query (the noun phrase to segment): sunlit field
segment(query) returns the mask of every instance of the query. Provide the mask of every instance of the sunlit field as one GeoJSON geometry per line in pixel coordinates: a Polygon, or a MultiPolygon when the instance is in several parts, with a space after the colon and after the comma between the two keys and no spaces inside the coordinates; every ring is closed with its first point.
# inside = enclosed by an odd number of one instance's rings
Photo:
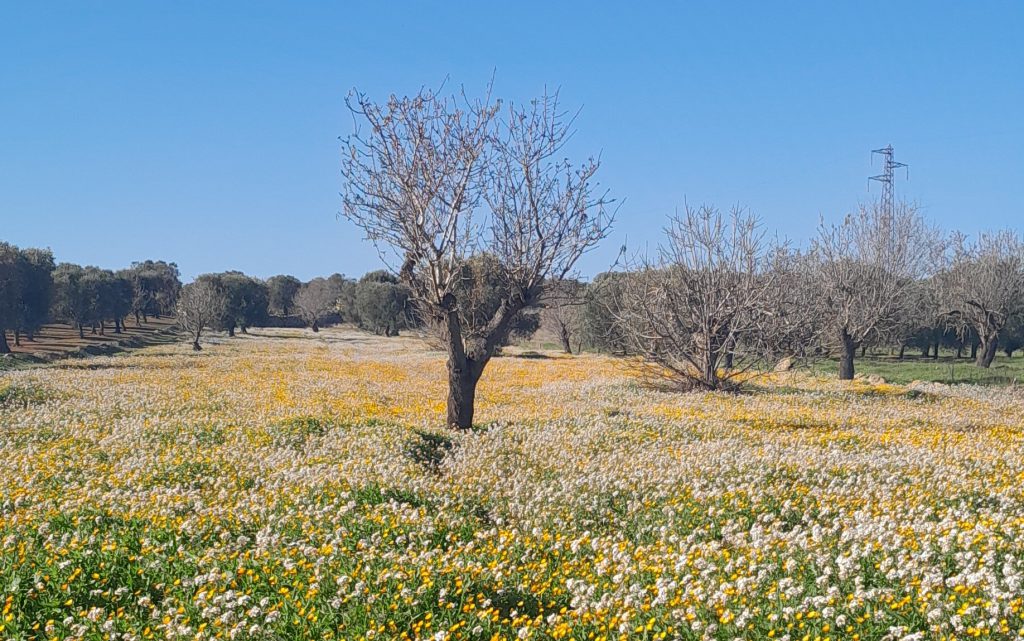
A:
{"type": "Polygon", "coordinates": [[[1024,632],[1024,395],[1004,388],[875,385],[784,373],[742,395],[674,393],[645,389],[614,359],[600,356],[565,357],[552,353],[509,353],[489,365],[479,391],[478,429],[461,434],[444,429],[444,356],[411,337],[384,339],[349,331],[268,330],[207,346],[197,355],[181,344],[3,374],[0,388],[0,639],[860,639],[1016,638],[1024,632]]]}

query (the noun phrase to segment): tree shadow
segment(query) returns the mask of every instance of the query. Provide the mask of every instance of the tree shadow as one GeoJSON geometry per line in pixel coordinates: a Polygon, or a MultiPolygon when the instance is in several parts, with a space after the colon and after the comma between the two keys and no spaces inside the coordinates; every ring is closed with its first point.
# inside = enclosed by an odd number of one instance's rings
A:
{"type": "Polygon", "coordinates": [[[528,351],[517,354],[509,354],[504,356],[511,358],[534,360],[553,360],[552,356],[533,351],[528,351]]]}

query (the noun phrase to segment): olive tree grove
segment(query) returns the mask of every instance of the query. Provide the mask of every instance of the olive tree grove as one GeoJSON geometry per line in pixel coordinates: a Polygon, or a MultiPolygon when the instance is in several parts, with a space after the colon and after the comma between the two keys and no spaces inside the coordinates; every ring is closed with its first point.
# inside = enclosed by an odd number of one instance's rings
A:
{"type": "Polygon", "coordinates": [[[344,215],[376,243],[385,260],[397,256],[399,272],[421,317],[444,343],[448,357],[447,423],[462,430],[472,426],[476,386],[489,360],[508,336],[520,311],[539,305],[547,280],[565,278],[581,255],[606,235],[610,222],[605,194],[598,193],[594,180],[600,162],[592,158],[577,165],[561,157],[572,131],[573,117],[562,111],[556,95],[545,95],[526,105],[503,105],[489,101],[423,90],[416,95],[375,102],[360,92],[351,93],[348,103],[357,127],[345,141],[342,163],[344,215]],[[503,285],[500,304],[486,317],[461,313],[460,284],[466,262],[483,253],[494,259],[503,285]]]}

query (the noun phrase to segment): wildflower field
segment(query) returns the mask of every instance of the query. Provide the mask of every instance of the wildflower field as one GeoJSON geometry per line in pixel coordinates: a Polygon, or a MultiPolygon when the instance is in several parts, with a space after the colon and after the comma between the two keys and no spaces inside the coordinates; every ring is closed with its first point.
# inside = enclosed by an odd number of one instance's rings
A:
{"type": "Polygon", "coordinates": [[[611,357],[526,354],[496,358],[487,369],[478,398],[479,429],[460,434],[443,429],[444,357],[413,338],[382,339],[348,331],[267,330],[258,335],[222,341],[197,354],[180,344],[2,374],[0,389],[0,639],[857,639],[1024,638],[1024,397],[1002,388],[846,384],[799,374],[780,375],[745,394],[683,394],[645,389],[611,357]]]}

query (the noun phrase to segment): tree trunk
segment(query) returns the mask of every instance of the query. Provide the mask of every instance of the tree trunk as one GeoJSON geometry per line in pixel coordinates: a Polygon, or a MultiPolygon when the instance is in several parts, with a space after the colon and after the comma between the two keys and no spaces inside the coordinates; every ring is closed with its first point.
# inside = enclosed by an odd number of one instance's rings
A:
{"type": "Polygon", "coordinates": [[[904,360],[906,346],[903,344],[899,345],[898,360],[904,360]]]}
{"type": "Polygon", "coordinates": [[[472,427],[475,407],[475,393],[476,387],[483,370],[483,366],[467,358],[460,363],[456,363],[456,358],[450,355],[448,360],[449,390],[447,402],[447,422],[450,427],[458,429],[468,429],[472,427]]]}
{"type": "Polygon", "coordinates": [[[725,356],[724,368],[727,370],[732,370],[734,363],[734,352],[728,351],[725,356]]]}
{"type": "Polygon", "coordinates": [[[192,345],[192,349],[195,351],[201,351],[202,349],[199,343],[198,338],[197,338],[193,341],[192,345]]]}
{"type": "Polygon", "coordinates": [[[146,323],[148,323],[148,319],[147,314],[144,310],[142,313],[143,322],[146,323]]]}
{"type": "Polygon", "coordinates": [[[937,360],[939,356],[940,342],[936,341],[933,346],[934,350],[932,356],[932,360],[937,360]]]}
{"type": "Polygon", "coordinates": [[[852,380],[855,374],[854,361],[856,355],[856,351],[859,346],[857,342],[844,331],[841,334],[842,351],[840,355],[839,372],[839,380],[852,380]]]}
{"type": "Polygon", "coordinates": [[[116,334],[120,334],[122,333],[121,328],[121,323],[120,319],[116,318],[115,317],[114,322],[115,327],[114,332],[116,334]]]}
{"type": "Polygon", "coordinates": [[[956,353],[955,358],[958,359],[962,358],[963,346],[958,344],[956,353]]]}
{"type": "Polygon", "coordinates": [[[1012,358],[1013,354],[1015,350],[1013,348],[1007,347],[1005,349],[1004,347],[1004,352],[1007,357],[1008,358],[1012,358]]]}
{"type": "Polygon", "coordinates": [[[861,347],[861,351],[860,355],[862,358],[866,356],[867,345],[862,345],[861,347]]]}
{"type": "Polygon", "coordinates": [[[710,350],[701,350],[705,352],[700,355],[701,370],[700,375],[703,388],[709,390],[714,390],[718,388],[719,384],[717,365],[710,350]]]}
{"type": "Polygon", "coordinates": [[[978,360],[978,352],[979,342],[973,340],[971,344],[970,355],[970,359],[978,360]]]}
{"type": "Polygon", "coordinates": [[[930,345],[926,344],[921,348],[922,350],[922,357],[927,358],[930,356],[930,345]]]}
{"type": "Polygon", "coordinates": [[[233,324],[231,325],[230,325],[228,329],[228,333],[229,337],[234,337],[235,335],[235,325],[233,324]]]}
{"type": "Polygon", "coordinates": [[[82,324],[83,323],[78,323],[78,325],[79,335],[80,339],[84,339],[84,328],[82,324]]]}
{"type": "Polygon", "coordinates": [[[101,320],[99,324],[99,334],[101,335],[105,335],[105,321],[101,320]]]}
{"type": "Polygon", "coordinates": [[[35,342],[35,331],[31,330],[29,330],[26,334],[26,340],[29,342],[35,342]]]}
{"type": "Polygon", "coordinates": [[[6,354],[11,353],[10,347],[7,341],[6,336],[6,330],[0,327],[0,354],[6,354]]]}
{"type": "Polygon", "coordinates": [[[311,328],[313,332],[319,332],[319,328],[318,323],[317,321],[313,321],[311,328]]]}
{"type": "Polygon", "coordinates": [[[570,336],[567,327],[562,326],[559,331],[559,335],[562,346],[563,351],[567,354],[572,354],[572,347],[570,341],[570,336]]]}
{"type": "Polygon", "coordinates": [[[134,314],[136,322],[136,326],[139,327],[141,326],[140,317],[140,312],[135,310],[134,314]]]}
{"type": "Polygon", "coordinates": [[[442,323],[442,335],[448,347],[449,394],[447,401],[447,422],[450,427],[458,429],[470,429],[473,424],[476,386],[489,360],[508,336],[514,316],[532,301],[529,296],[523,300],[503,301],[488,326],[486,336],[475,337],[467,343],[463,342],[462,328],[454,295],[448,293],[441,302],[441,312],[436,319],[442,323]]]}
{"type": "Polygon", "coordinates": [[[983,368],[989,368],[993,362],[997,349],[998,337],[991,337],[982,343],[980,350],[977,350],[977,355],[975,361],[976,366],[983,368]]]}
{"type": "Polygon", "coordinates": [[[14,331],[14,342],[15,346],[21,346],[21,334],[20,330],[16,329],[14,331]]]}
{"type": "Polygon", "coordinates": [[[241,325],[240,328],[241,333],[244,334],[248,334],[246,325],[241,325]]]}

